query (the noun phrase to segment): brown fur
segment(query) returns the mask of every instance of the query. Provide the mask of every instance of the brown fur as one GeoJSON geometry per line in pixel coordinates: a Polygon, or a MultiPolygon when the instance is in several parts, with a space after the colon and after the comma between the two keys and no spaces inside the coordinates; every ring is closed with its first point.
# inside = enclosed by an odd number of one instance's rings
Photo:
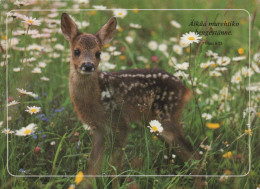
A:
{"type": "MultiPolygon", "coordinates": [[[[175,77],[167,72],[157,69],[134,69],[107,73],[98,71],[99,58],[96,54],[102,50],[102,45],[107,44],[112,38],[115,32],[116,24],[116,18],[111,18],[94,36],[93,34],[79,33],[75,24],[66,13],[63,13],[61,21],[61,27],[65,36],[69,41],[72,54],[70,65],[70,72],[69,89],[72,102],[77,113],[82,122],[88,124],[93,130],[92,150],[89,157],[87,174],[92,175],[97,175],[100,167],[104,151],[105,137],[109,134],[115,140],[112,142],[113,150],[111,161],[117,170],[112,174],[119,174],[121,171],[123,157],[121,150],[125,146],[130,123],[137,122],[146,121],[147,125],[149,121],[154,120],[160,121],[164,129],[160,135],[169,145],[174,147],[174,151],[185,161],[189,161],[192,158],[199,159],[198,154],[193,151],[192,146],[185,138],[182,128],[179,122],[184,104],[191,98],[192,92],[181,82],[175,77]],[[87,62],[94,65],[95,71],[91,74],[87,75],[81,71],[81,66],[87,62]],[[77,48],[80,52],[79,56],[73,54],[77,48]]],[[[117,188],[116,179],[112,187],[117,188]]]]}

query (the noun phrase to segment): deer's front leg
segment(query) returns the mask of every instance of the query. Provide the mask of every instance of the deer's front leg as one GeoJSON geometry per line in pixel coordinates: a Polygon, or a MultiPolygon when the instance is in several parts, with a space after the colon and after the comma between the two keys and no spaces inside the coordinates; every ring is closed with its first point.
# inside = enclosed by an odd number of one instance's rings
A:
{"type": "Polygon", "coordinates": [[[92,140],[92,147],[88,161],[87,166],[87,175],[97,175],[99,171],[99,170],[102,160],[104,152],[104,148],[105,142],[104,133],[105,135],[104,131],[103,131],[96,129],[95,131],[94,129],[92,140]]]}
{"type": "MultiPolygon", "coordinates": [[[[111,163],[116,169],[116,171],[114,171],[113,170],[112,175],[117,175],[121,173],[122,169],[122,163],[124,155],[123,156],[122,149],[126,146],[128,130],[125,123],[123,124],[125,125],[120,125],[113,131],[114,137],[112,155],[111,159],[111,163]]],[[[115,178],[114,177],[113,184],[113,189],[115,189],[118,187],[119,183],[119,179],[115,178]]]]}

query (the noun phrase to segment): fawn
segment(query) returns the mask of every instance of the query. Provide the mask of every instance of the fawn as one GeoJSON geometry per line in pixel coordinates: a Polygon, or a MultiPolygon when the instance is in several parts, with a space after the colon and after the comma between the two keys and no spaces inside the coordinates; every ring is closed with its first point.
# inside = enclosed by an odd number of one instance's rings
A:
{"type": "Polygon", "coordinates": [[[88,124],[93,130],[92,148],[87,165],[87,175],[97,175],[100,167],[104,151],[105,139],[111,128],[114,135],[114,140],[113,151],[111,159],[112,164],[116,167],[118,173],[120,173],[122,164],[122,148],[126,145],[129,128],[130,123],[140,121],[145,118],[147,122],[151,120],[159,120],[164,128],[160,136],[171,146],[175,146],[174,150],[184,161],[188,161],[192,158],[199,160],[198,154],[194,152],[190,143],[185,137],[179,121],[184,104],[191,98],[192,94],[191,90],[175,77],[165,71],[157,69],[131,69],[122,71],[110,72],[102,72],[98,70],[102,48],[106,44],[110,42],[116,30],[117,21],[115,17],[110,18],[108,22],[95,34],[83,33],[79,32],[75,23],[68,14],[63,13],[61,17],[61,29],[66,39],[69,41],[71,52],[69,87],[70,96],[78,115],[82,122],[88,124]]]}

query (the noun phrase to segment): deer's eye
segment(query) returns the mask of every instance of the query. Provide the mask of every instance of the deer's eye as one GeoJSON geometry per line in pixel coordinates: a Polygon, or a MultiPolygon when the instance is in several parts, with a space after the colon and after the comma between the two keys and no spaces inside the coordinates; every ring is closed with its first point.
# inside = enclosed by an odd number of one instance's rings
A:
{"type": "Polygon", "coordinates": [[[80,51],[81,50],[78,49],[74,50],[74,54],[75,56],[79,56],[80,55],[80,51]]]}
{"type": "Polygon", "coordinates": [[[96,55],[96,58],[100,59],[101,52],[100,54],[100,52],[96,52],[95,57],[96,55]]]}

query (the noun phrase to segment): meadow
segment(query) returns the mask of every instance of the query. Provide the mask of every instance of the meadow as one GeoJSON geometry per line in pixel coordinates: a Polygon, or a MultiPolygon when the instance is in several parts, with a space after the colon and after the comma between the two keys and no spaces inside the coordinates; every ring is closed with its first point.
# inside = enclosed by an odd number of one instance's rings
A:
{"type": "MultiPolygon", "coordinates": [[[[0,150],[1,157],[0,170],[0,188],[74,188],[81,180],[76,176],[87,169],[87,161],[91,146],[91,129],[81,123],[76,114],[69,96],[68,86],[70,53],[69,44],[60,31],[60,18],[63,11],[71,15],[77,24],[80,31],[94,33],[113,16],[117,16],[118,26],[114,39],[103,48],[99,70],[112,71],[134,68],[158,68],[163,69],[176,76],[192,90],[193,96],[184,109],[181,121],[186,137],[201,156],[201,161],[193,161],[191,165],[183,161],[173,152],[168,153],[165,143],[160,140],[156,134],[150,132],[147,125],[132,124],[127,146],[121,150],[124,157],[124,176],[120,188],[193,188],[193,177],[188,175],[199,163],[202,167],[202,173],[206,188],[260,188],[260,152],[259,148],[260,86],[259,80],[260,66],[260,48],[259,44],[260,32],[259,17],[253,8],[259,6],[259,2],[255,1],[247,5],[250,15],[244,10],[142,10],[142,8],[214,8],[213,1],[208,5],[191,3],[194,7],[188,6],[188,1],[176,2],[174,7],[171,1],[164,1],[160,5],[147,1],[118,2],[90,1],[27,1],[31,3],[1,1],[0,58],[0,150]],[[183,43],[184,36],[196,31],[199,35],[197,42],[183,43]],[[161,177],[165,175],[187,175],[185,176],[173,176],[161,177]]],[[[114,168],[110,163],[111,144],[107,142],[105,155],[100,175],[105,175],[96,179],[95,188],[111,188],[113,179],[108,176],[114,168]]],[[[241,8],[243,1],[239,1],[233,7],[223,2],[223,8],[241,8]]]]}

